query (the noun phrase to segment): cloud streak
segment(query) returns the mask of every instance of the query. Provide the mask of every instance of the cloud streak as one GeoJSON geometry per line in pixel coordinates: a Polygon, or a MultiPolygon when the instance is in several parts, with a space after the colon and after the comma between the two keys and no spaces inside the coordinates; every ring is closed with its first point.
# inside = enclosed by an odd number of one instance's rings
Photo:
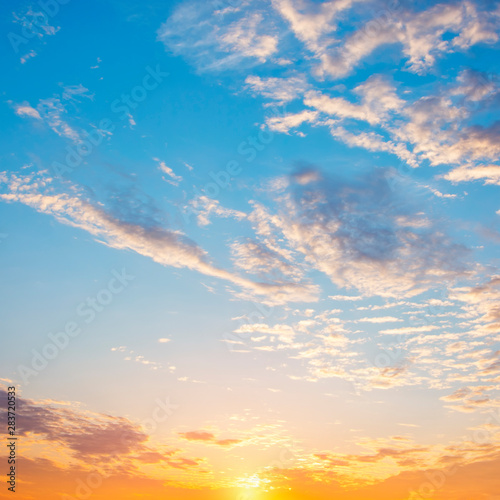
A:
{"type": "Polygon", "coordinates": [[[60,222],[87,231],[99,241],[115,249],[130,249],[162,265],[195,270],[205,275],[225,280],[244,289],[247,293],[265,296],[270,302],[281,303],[290,300],[315,300],[316,290],[315,286],[293,282],[275,283],[258,283],[217,267],[210,262],[207,252],[182,233],[160,226],[152,219],[138,223],[131,220],[120,219],[101,205],[85,198],[74,186],[71,194],[56,192],[52,179],[43,175],[36,178],[34,174],[26,176],[8,175],[4,173],[0,179],[8,191],[0,195],[0,199],[6,202],[19,202],[29,206],[40,212],[53,216],[60,222]]]}

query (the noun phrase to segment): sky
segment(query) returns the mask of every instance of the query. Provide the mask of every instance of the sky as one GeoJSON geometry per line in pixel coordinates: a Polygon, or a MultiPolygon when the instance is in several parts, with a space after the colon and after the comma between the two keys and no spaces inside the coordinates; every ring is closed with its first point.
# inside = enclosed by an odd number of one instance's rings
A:
{"type": "MultiPolygon", "coordinates": [[[[493,1],[253,0],[117,1],[21,0],[1,4],[0,269],[1,337],[0,388],[3,403],[14,386],[16,395],[16,495],[20,499],[354,500],[500,500],[500,358],[500,157],[499,4],[493,1]]],[[[0,499],[12,498],[4,475],[0,499]]]]}

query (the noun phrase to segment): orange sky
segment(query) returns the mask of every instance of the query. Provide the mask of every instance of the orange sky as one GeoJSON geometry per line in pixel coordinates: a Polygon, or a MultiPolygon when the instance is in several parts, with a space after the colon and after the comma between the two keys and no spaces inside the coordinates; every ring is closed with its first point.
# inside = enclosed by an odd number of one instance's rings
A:
{"type": "MultiPolygon", "coordinates": [[[[335,498],[341,500],[420,500],[425,498],[439,500],[494,500],[500,484],[497,472],[500,462],[499,427],[497,423],[488,423],[470,432],[469,439],[446,446],[421,445],[404,436],[394,436],[389,440],[362,440],[358,445],[368,451],[359,454],[305,451],[300,448],[278,444],[279,454],[274,461],[263,459],[251,442],[236,438],[219,439],[214,433],[206,430],[176,432],[171,428],[170,439],[165,441],[147,433],[143,426],[126,418],[89,412],[74,402],[29,400],[18,396],[18,408],[22,425],[17,444],[17,498],[39,500],[59,498],[70,500],[90,496],[96,499],[196,499],[283,500],[302,499],[319,500],[335,498]],[[223,460],[232,456],[229,467],[223,460]],[[237,467],[232,465],[235,460],[240,462],[237,467]]],[[[262,427],[255,438],[259,438],[259,448],[273,445],[274,434],[266,434],[266,428],[262,427]]],[[[0,498],[11,498],[4,490],[0,498]]]]}
{"type": "MultiPolygon", "coordinates": [[[[433,491],[428,488],[432,476],[436,484],[440,484],[442,476],[436,472],[408,472],[369,487],[344,490],[337,485],[332,477],[315,481],[299,470],[286,470],[279,473],[287,478],[268,483],[268,487],[274,484],[276,489],[265,492],[259,488],[241,489],[196,489],[176,488],[162,482],[127,473],[117,474],[104,479],[101,485],[92,489],[92,499],[101,500],[133,500],[139,498],[154,500],[169,498],[173,500],[219,500],[331,500],[332,498],[340,500],[416,500],[422,498],[434,500],[498,500],[499,482],[497,478],[500,465],[500,457],[496,451],[497,458],[486,462],[481,462],[457,468],[456,473],[447,478],[443,486],[433,491]],[[419,491],[418,485],[422,488],[421,495],[411,496],[409,491],[419,491]]],[[[17,497],[26,500],[52,500],[56,498],[82,498],[88,491],[81,481],[85,481],[91,486],[99,485],[99,479],[87,471],[77,468],[66,470],[60,469],[48,460],[40,459],[36,460],[24,459],[19,470],[24,479],[18,483],[17,497]],[[69,497],[59,496],[69,494],[69,497]]],[[[13,497],[2,491],[0,498],[7,499],[13,497]]]]}

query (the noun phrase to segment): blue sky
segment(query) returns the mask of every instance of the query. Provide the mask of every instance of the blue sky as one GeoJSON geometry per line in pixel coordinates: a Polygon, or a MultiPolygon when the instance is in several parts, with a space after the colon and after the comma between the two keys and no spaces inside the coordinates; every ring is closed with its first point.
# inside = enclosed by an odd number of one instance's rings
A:
{"type": "MultiPolygon", "coordinates": [[[[419,488],[425,468],[442,468],[447,459],[462,468],[466,484],[435,487],[436,499],[454,498],[454,488],[474,488],[474,467],[483,463],[486,476],[498,457],[498,376],[500,204],[498,38],[500,11],[496,2],[420,2],[257,0],[197,2],[54,2],[2,5],[2,55],[0,207],[1,298],[3,313],[2,382],[16,385],[34,412],[44,409],[62,419],[61,407],[70,407],[75,419],[88,412],[105,429],[109,418],[127,420],[143,445],[123,451],[116,464],[134,463],[127,480],[145,476],[159,484],[149,498],[164,494],[163,486],[211,491],[251,490],[256,498],[290,498],[310,480],[317,482],[317,498],[336,487],[341,498],[386,498],[400,473],[402,489],[419,488]],[[158,399],[167,396],[178,406],[171,419],[147,436],[140,429],[158,399]],[[146,450],[169,457],[154,467],[132,455],[146,450]],[[294,459],[273,470],[277,455],[293,447],[294,459]],[[485,429],[490,448],[483,450],[470,429],[485,429]],[[54,346],[56,335],[69,341],[63,348],[54,346]],[[76,336],[60,332],[78,328],[76,336]]],[[[61,475],[76,464],[83,470],[109,459],[109,449],[85,451],[35,426],[28,432],[30,464],[48,457],[61,475]],[[55,452],[44,451],[54,440],[59,445],[55,452]]],[[[486,481],[478,499],[488,499],[498,485],[486,481]]]]}

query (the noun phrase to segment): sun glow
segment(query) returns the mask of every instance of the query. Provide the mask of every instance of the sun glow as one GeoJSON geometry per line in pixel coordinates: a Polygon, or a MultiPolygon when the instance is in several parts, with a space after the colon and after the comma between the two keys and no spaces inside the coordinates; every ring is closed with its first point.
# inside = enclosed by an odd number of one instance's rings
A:
{"type": "MultiPolygon", "coordinates": [[[[249,476],[244,477],[237,480],[237,485],[240,487],[250,489],[258,488],[262,488],[266,486],[270,481],[269,479],[265,479],[258,476],[258,474],[254,474],[249,476]]],[[[250,497],[253,498],[255,497],[250,497]]]]}

